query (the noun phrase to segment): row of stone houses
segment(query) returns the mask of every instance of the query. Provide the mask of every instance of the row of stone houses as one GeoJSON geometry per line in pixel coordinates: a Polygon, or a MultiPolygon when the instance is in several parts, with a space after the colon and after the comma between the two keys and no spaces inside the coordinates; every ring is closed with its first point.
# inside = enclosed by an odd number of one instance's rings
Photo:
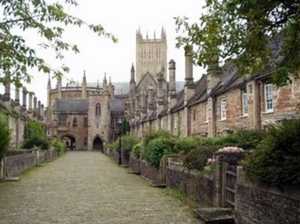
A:
{"type": "Polygon", "coordinates": [[[24,139],[24,131],[26,122],[31,119],[40,121],[41,123],[45,123],[46,119],[46,111],[43,104],[41,102],[35,95],[35,93],[29,91],[24,87],[20,88],[20,87],[15,86],[14,94],[12,94],[12,86],[10,82],[6,82],[4,85],[4,93],[0,95],[0,112],[6,114],[8,119],[8,123],[10,131],[10,145],[9,149],[12,150],[19,148],[22,144],[24,139]],[[22,92],[22,97],[20,93],[20,92],[22,92]],[[14,95],[14,97],[11,96],[14,95]]]}
{"type": "MultiPolygon", "coordinates": [[[[208,67],[207,74],[203,75],[200,80],[194,81],[193,76],[192,49],[185,48],[185,85],[183,90],[176,92],[176,64],[172,59],[169,63],[169,81],[164,80],[162,81],[153,79],[156,84],[156,89],[149,85],[147,80],[147,86],[141,83],[135,84],[134,79],[134,69],[132,69],[129,97],[127,103],[127,119],[129,120],[132,134],[142,137],[147,133],[155,130],[162,129],[167,130],[176,135],[185,136],[208,136],[210,137],[232,132],[238,129],[263,129],[269,125],[284,119],[298,118],[300,114],[300,79],[291,78],[291,82],[283,87],[278,87],[271,83],[271,71],[264,71],[259,74],[253,74],[249,76],[240,76],[236,68],[232,63],[228,62],[222,67],[212,65],[208,67]],[[157,93],[156,97],[149,97],[153,91],[157,93]],[[144,93],[137,88],[142,85],[144,93]],[[166,83],[166,85],[159,84],[166,83]]],[[[151,74],[145,74],[144,76],[151,76],[151,74]]],[[[140,82],[144,82],[142,77],[140,82]]],[[[158,73],[157,77],[161,77],[158,73]]]]}

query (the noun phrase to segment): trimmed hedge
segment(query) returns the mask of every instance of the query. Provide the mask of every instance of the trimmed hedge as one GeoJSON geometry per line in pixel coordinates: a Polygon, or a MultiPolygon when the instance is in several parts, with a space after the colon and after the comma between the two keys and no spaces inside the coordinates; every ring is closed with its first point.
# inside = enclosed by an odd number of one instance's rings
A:
{"type": "Polygon", "coordinates": [[[49,143],[47,138],[45,129],[41,123],[37,121],[31,120],[26,123],[25,128],[24,138],[25,138],[23,145],[23,148],[27,149],[31,149],[35,147],[38,147],[42,149],[47,150],[49,147],[49,143]]]}
{"type": "Polygon", "coordinates": [[[247,174],[250,179],[269,185],[279,187],[296,185],[299,186],[300,182],[300,120],[291,120],[287,121],[283,121],[281,124],[273,126],[267,132],[265,137],[258,146],[256,150],[246,158],[243,164],[247,174]]]}

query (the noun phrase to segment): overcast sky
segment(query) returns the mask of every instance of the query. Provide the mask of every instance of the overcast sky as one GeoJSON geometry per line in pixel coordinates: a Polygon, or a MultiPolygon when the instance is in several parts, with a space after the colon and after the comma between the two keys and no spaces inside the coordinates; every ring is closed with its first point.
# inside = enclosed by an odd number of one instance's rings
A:
{"type": "MultiPolygon", "coordinates": [[[[176,49],[175,44],[175,37],[176,37],[174,16],[186,16],[194,19],[198,18],[201,12],[203,1],[199,0],[186,0],[182,1],[166,0],[131,0],[127,1],[121,0],[111,0],[107,1],[91,0],[78,0],[79,4],[78,8],[72,8],[68,10],[73,14],[91,23],[99,23],[103,25],[107,31],[113,33],[119,39],[119,43],[114,43],[110,40],[98,37],[88,30],[74,28],[68,29],[65,35],[66,40],[78,44],[80,49],[80,54],[76,55],[71,54],[67,54],[64,62],[72,69],[64,80],[64,84],[66,79],[73,79],[81,82],[83,70],[86,70],[88,82],[92,82],[101,81],[105,72],[112,77],[113,82],[129,81],[130,71],[131,64],[135,62],[135,35],[136,31],[140,26],[144,35],[148,32],[151,38],[155,30],[159,37],[162,25],[166,28],[168,44],[168,60],[173,59],[177,62],[177,80],[184,80],[184,55],[182,49],[176,49]]],[[[33,72],[34,78],[28,88],[36,92],[43,103],[46,103],[46,93],[47,77],[43,74],[37,72],[33,72]]],[[[42,56],[53,66],[57,65],[52,55],[48,52],[42,52],[42,56]]],[[[195,76],[196,80],[203,73],[201,69],[195,68],[195,76]]],[[[37,36],[29,33],[28,38],[32,41],[38,41],[37,36]]],[[[53,87],[56,81],[52,81],[53,87]]]]}

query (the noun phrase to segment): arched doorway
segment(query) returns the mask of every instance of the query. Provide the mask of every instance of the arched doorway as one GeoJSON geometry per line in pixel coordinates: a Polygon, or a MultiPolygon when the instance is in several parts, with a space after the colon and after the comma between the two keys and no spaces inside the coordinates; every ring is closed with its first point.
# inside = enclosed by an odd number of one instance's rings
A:
{"type": "Polygon", "coordinates": [[[93,150],[102,151],[103,151],[103,143],[100,137],[98,136],[97,135],[94,139],[93,144],[93,150]]]}
{"type": "Polygon", "coordinates": [[[62,140],[65,144],[68,150],[72,150],[70,151],[76,150],[76,141],[75,137],[74,137],[70,135],[66,135],[62,137],[62,140]]]}

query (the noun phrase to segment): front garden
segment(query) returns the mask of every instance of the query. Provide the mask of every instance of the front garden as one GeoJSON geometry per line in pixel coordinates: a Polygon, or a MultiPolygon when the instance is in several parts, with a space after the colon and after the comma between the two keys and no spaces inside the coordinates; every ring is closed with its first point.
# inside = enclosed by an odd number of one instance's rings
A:
{"type": "MultiPolygon", "coordinates": [[[[243,152],[244,158],[238,163],[243,166],[247,176],[250,180],[271,186],[281,187],[286,186],[298,186],[300,182],[300,120],[291,120],[287,121],[283,121],[279,124],[269,127],[266,131],[244,130],[238,130],[234,133],[223,136],[212,138],[190,137],[179,137],[162,130],[150,133],[142,141],[133,136],[128,135],[122,136],[122,147],[137,159],[143,160],[153,167],[159,169],[163,157],[174,155],[181,160],[184,167],[189,170],[195,170],[199,171],[208,170],[214,165],[216,155],[222,150],[239,150],[243,152]]],[[[113,151],[119,149],[119,140],[108,146],[113,151]]]]}

